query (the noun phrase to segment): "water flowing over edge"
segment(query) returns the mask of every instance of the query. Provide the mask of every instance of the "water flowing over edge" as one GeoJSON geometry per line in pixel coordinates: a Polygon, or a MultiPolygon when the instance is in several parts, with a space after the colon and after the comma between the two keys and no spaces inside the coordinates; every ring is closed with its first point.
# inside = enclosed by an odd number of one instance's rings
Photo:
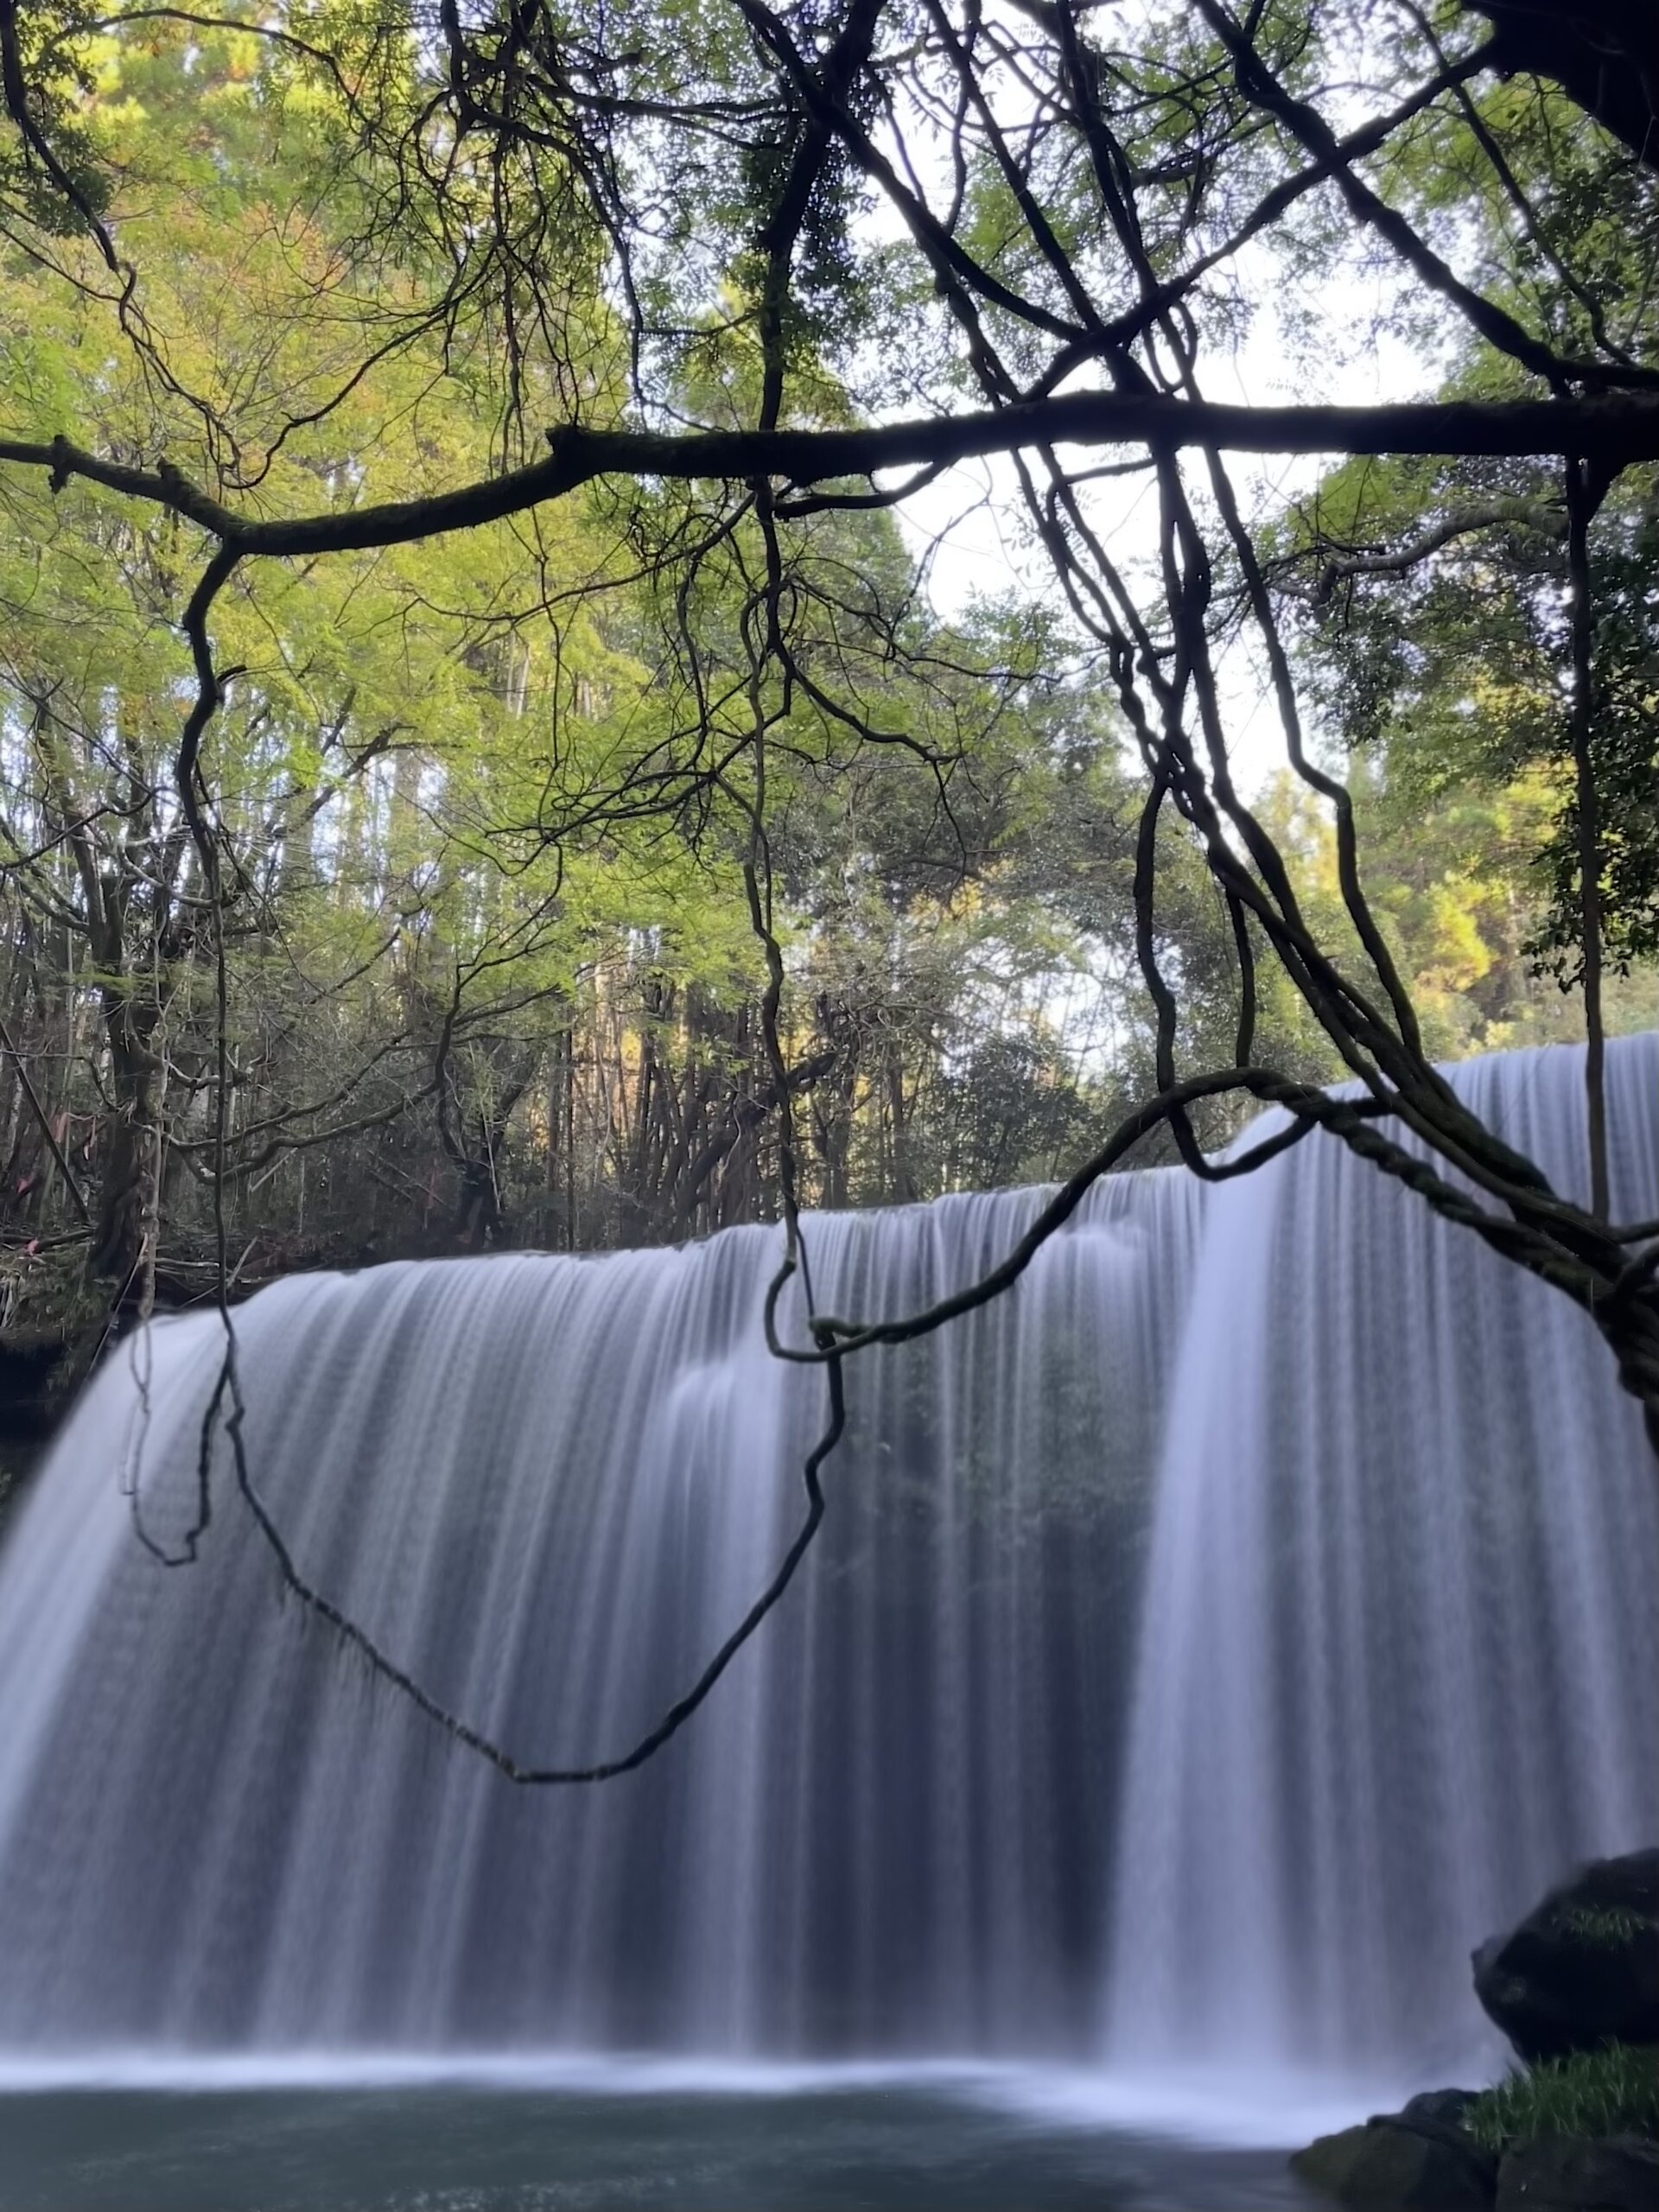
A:
{"type": "MultiPolygon", "coordinates": [[[[1322,1138],[1255,1177],[1209,1192],[1168,1171],[1110,1179],[1013,1295],[934,1341],[855,1368],[853,1433],[830,1470],[831,1517],[804,1584],[658,1770],[577,1802],[518,1798],[353,1669],[272,1593],[270,1567],[224,1489],[200,1567],[168,1574],[137,1551],[118,1477],[163,1537],[187,1516],[214,1325],[158,1326],[144,1390],[118,1362],[88,1395],[0,1560],[0,1942],[16,1965],[0,1999],[8,2075],[341,2066],[755,2083],[759,2053],[792,2082],[880,2063],[1078,2110],[1120,2103],[1233,2134],[1270,2094],[1339,2112],[1343,2082],[1406,2086],[1491,2057],[1467,1994],[1466,1949],[1577,1856],[1647,1839],[1656,1825],[1653,1471],[1589,1325],[1322,1138]]],[[[768,1361],[753,1322],[776,1239],[738,1231],[679,1253],[444,1263],[283,1283],[244,1310],[250,1443],[307,1568],[461,1709],[543,1757],[601,1751],[659,1705],[741,1611],[788,1536],[817,1386],[768,1361]]],[[[1038,1201],[1023,1192],[808,1224],[823,1297],[841,1310],[906,1311],[1000,1259],[1038,1201]]],[[[1556,1049],[1458,1070],[1465,1095],[1571,1189],[1583,1143],[1579,1056],[1556,1049]]],[[[1659,1051],[1646,1038],[1611,1056],[1616,1190],[1630,1212],[1659,1201],[1659,1051]]]]}

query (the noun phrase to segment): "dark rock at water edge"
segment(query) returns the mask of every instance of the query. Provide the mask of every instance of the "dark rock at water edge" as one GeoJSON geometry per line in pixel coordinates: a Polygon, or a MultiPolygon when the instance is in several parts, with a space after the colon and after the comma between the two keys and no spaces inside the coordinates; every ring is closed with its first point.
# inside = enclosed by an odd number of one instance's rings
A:
{"type": "MultiPolygon", "coordinates": [[[[1321,2139],[1289,2162],[1300,2179],[1339,2203],[1389,2212],[1461,2212],[1467,2206],[1515,2212],[1659,2212],[1659,2145],[1643,2135],[1537,2136],[1497,2154],[1485,2151],[1467,2130],[1478,2093],[1452,2088],[1418,2094],[1402,2111],[1321,2139]]],[[[1489,1940],[1474,1955],[1476,1992],[1485,2010],[1530,2066],[1623,2045],[1659,2044],[1659,1848],[1586,1865],[1544,1898],[1511,1933],[1489,1940]]]]}
{"type": "Polygon", "coordinates": [[[1292,2170],[1308,2185],[1338,2203],[1380,2212],[1659,2212],[1659,2144],[1640,2136],[1589,2139],[1546,2136],[1516,2146],[1497,2159],[1462,2133],[1458,2115],[1474,2101],[1471,2093],[1453,2090],[1415,2097],[1402,2113],[1376,2116],[1365,2124],[1323,2138],[1290,2160],[1292,2170]]]}
{"type": "Polygon", "coordinates": [[[1493,1937],[1474,1954],[1475,1989],[1483,2006],[1523,2058],[1532,2062],[1594,2048],[1611,2039],[1637,2044],[1659,2041],[1659,1848],[1590,1863],[1553,1891],[1507,1936],[1493,1937]]]}
{"type": "Polygon", "coordinates": [[[1499,2168],[1495,2212],[1655,2212],[1659,2206],[1659,2145],[1637,2136],[1598,2140],[1542,2137],[1505,2153],[1499,2168]]]}
{"type": "Polygon", "coordinates": [[[1402,2113],[1375,2116],[1363,2125],[1319,2139],[1290,2160],[1292,2170],[1305,2182],[1340,2203],[1359,2207],[1395,2208],[1396,2212],[1484,2212],[1494,2203],[1498,2161],[1463,2133],[1458,2117],[1471,2093],[1445,2090],[1417,2098],[1402,2113]]]}
{"type": "Polygon", "coordinates": [[[1436,2127],[1450,2127],[1460,2130],[1466,2123],[1469,2112],[1479,2101],[1480,2092],[1459,2088],[1420,2093],[1409,2099],[1398,2115],[1382,2115],[1378,2118],[1392,2119],[1395,2123],[1418,2126],[1424,2133],[1433,2133],[1436,2127]]]}

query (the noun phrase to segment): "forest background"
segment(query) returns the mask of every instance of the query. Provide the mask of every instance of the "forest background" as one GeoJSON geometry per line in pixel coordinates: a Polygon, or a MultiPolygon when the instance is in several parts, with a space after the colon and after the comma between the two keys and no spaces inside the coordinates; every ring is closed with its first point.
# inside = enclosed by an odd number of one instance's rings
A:
{"type": "MultiPolygon", "coordinates": [[[[584,1251],[777,1218],[785,1088],[803,1202],[844,1208],[1065,1176],[1159,1077],[1158,1009],[1146,993],[1135,887],[1146,776],[1102,654],[1060,589],[1031,589],[1016,545],[999,590],[935,592],[938,549],[877,501],[820,499],[792,528],[790,695],[755,767],[753,617],[766,572],[764,515],[690,485],[610,478],[466,533],[291,561],[233,580],[213,609],[220,686],[209,763],[224,880],[210,899],[178,782],[179,734],[194,692],[179,605],[200,563],[192,523],[75,479],[0,474],[0,1326],[15,1341],[92,1344],[122,1318],[213,1291],[216,1165],[235,1289],[294,1268],[512,1245],[584,1251]],[[767,944],[751,925],[757,838],[764,842],[784,1075],[764,1033],[767,944]]],[[[745,118],[738,61],[713,106],[741,148],[745,198],[707,204],[701,251],[632,275],[602,232],[458,150],[439,30],[404,8],[316,4],[241,10],[6,8],[7,45],[25,83],[0,130],[0,434],[76,441],[278,514],[424,497],[525,461],[551,422],[626,418],[645,328],[673,356],[660,406],[702,426],[753,420],[768,382],[753,237],[779,147],[745,118]],[[410,145],[443,188],[410,194],[410,145]]],[[[1351,789],[1367,894],[1434,1056],[1583,1036],[1584,888],[1572,744],[1569,518],[1555,463],[1370,457],[1258,484],[1249,526],[1320,762],[1351,789]]],[[[1618,359],[1646,359],[1656,338],[1654,193],[1639,161],[1536,78],[1466,73],[1376,154],[1389,191],[1481,271],[1490,293],[1565,343],[1585,323],[1618,359]]],[[[1659,1021],[1659,519],[1650,467],[1625,473],[1601,509],[1595,538],[1600,929],[1609,1028],[1659,1021]]],[[[855,424],[907,340],[903,268],[875,295],[849,274],[847,240],[880,264],[880,219],[844,183],[790,346],[792,419],[855,424]]],[[[1241,146],[1255,184],[1289,167],[1271,132],[1208,148],[1180,89],[1216,73],[1192,10],[1148,8],[1122,73],[1142,175],[1190,209],[1183,249],[1229,215],[1203,195],[1241,146]]],[[[1183,1054],[1226,1064],[1236,1021],[1238,928],[1191,822],[1161,817],[1156,961],[1178,988],[1183,1054]]],[[[1268,298],[1311,385],[1367,262],[1316,194],[1207,313],[1223,351],[1245,346],[1268,298]]],[[[1284,72],[1358,109],[1466,29],[1467,10],[1298,5],[1273,9],[1284,72]]],[[[1252,793],[1319,938],[1359,969],[1331,812],[1304,780],[1263,763],[1252,793]]],[[[1407,293],[1380,286],[1351,350],[1389,342],[1430,394],[1503,393],[1511,368],[1476,329],[1435,327],[1407,293]]],[[[1254,1057],[1298,1080],[1345,1073],[1309,1004],[1272,968],[1259,973],[1254,1057]]],[[[1265,682],[1220,590],[1212,620],[1236,702],[1265,682]]],[[[968,231],[991,237],[1004,214],[990,169],[964,181],[968,231]]],[[[1193,1107],[1203,1141],[1224,1142],[1250,1108],[1235,1094],[1193,1107]]],[[[1107,517],[1138,560],[1133,474],[1107,517]]],[[[1137,1159],[1174,1156],[1162,1126],[1137,1159]]]]}

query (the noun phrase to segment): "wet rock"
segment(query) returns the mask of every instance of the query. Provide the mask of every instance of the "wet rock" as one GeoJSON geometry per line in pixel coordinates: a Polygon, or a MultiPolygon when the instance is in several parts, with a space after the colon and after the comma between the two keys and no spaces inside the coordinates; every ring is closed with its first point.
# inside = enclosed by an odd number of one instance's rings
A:
{"type": "Polygon", "coordinates": [[[1425,2109],[1452,2099],[1467,2101],[1470,2093],[1447,2090],[1414,2099],[1402,2113],[1376,2116],[1363,2125],[1319,2139],[1290,2160],[1291,2168],[1304,2182],[1339,2203],[1391,2212],[1491,2212],[1496,2188],[1497,2163],[1463,2133],[1453,2113],[1425,2109]]]}
{"type": "Polygon", "coordinates": [[[1478,2102],[1479,2092],[1460,2088],[1422,2092],[1408,2100],[1395,2121],[1420,2126],[1424,2121],[1460,2129],[1471,2107],[1478,2102]]]}
{"type": "Polygon", "coordinates": [[[1506,2152],[1499,2167],[1495,2212],[1653,2212],[1659,2204],[1659,2145],[1638,2137],[1618,2137],[1599,2140],[1542,2137],[1506,2152]]]}
{"type": "Polygon", "coordinates": [[[1480,2003],[1523,2058],[1533,2061],[1596,2047],[1607,2040],[1659,2042],[1659,1848],[1586,1865],[1551,1893],[1509,1935],[1492,1938],[1474,1954],[1474,1983],[1480,2003]]]}

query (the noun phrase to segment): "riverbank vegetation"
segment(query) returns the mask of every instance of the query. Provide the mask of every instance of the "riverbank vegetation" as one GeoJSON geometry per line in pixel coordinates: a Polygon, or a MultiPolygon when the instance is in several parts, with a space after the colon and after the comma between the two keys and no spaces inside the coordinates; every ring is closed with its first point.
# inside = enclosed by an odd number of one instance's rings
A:
{"type": "Polygon", "coordinates": [[[1659,2070],[1653,2049],[1613,2043],[1598,2050],[1546,2061],[1515,2072],[1477,2098],[1470,2107],[1464,2124],[1484,2150],[1501,2154],[1519,2144],[1543,2138],[1615,2138],[1631,2135],[1659,2139],[1659,2070]]]}

